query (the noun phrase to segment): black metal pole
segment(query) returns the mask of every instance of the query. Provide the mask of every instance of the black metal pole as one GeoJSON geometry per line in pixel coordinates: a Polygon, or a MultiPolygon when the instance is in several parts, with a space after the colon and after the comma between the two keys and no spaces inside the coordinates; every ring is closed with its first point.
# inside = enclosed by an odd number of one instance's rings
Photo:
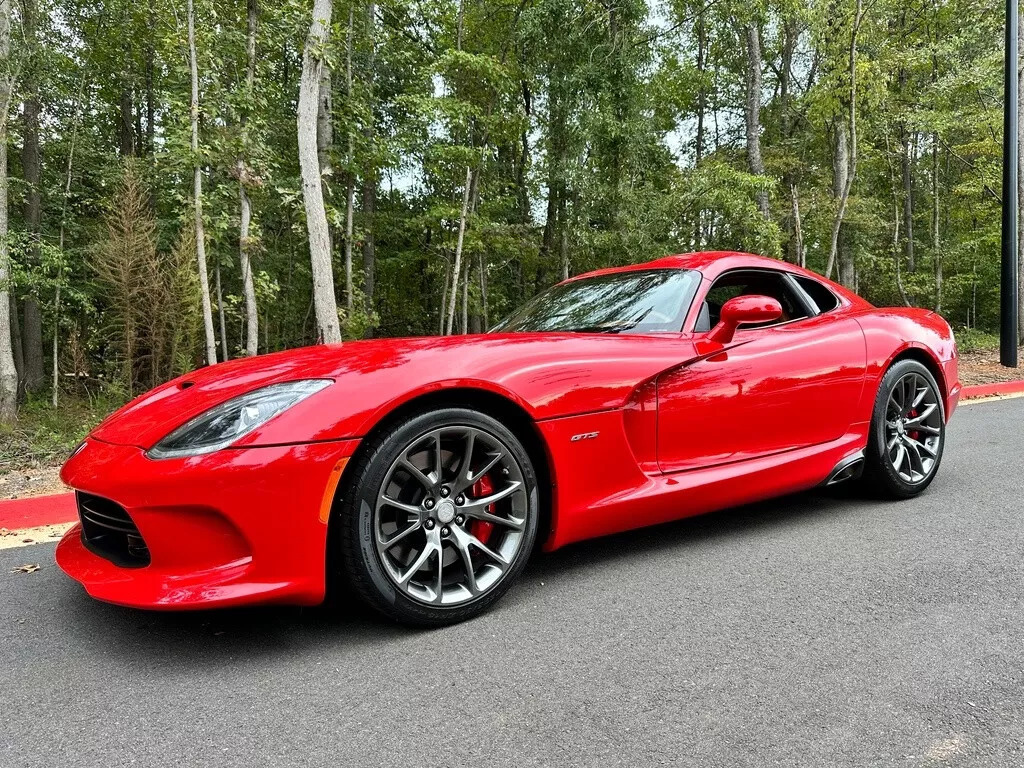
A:
{"type": "Polygon", "coordinates": [[[1006,0],[1005,56],[1004,61],[1004,118],[1002,191],[1000,345],[1000,361],[1003,366],[1017,367],[1018,329],[1018,78],[1018,0],[1006,0]]]}

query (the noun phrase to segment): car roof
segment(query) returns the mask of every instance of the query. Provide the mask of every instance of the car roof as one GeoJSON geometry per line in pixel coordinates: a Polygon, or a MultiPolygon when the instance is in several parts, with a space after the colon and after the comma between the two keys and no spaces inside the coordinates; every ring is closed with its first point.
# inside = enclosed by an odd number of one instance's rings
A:
{"type": "Polygon", "coordinates": [[[836,293],[853,303],[867,303],[847,289],[809,270],[781,260],[738,251],[703,251],[665,256],[661,258],[643,263],[599,269],[569,279],[571,281],[603,275],[653,269],[684,269],[699,271],[706,280],[713,280],[725,272],[739,269],[768,268],[814,279],[828,286],[836,293]]]}

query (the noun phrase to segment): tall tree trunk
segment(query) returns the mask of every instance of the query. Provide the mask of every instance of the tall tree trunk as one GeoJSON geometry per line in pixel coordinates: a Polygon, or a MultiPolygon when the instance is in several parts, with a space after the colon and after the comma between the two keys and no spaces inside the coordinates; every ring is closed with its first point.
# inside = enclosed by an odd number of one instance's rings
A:
{"type": "Polygon", "coordinates": [[[81,119],[85,80],[84,71],[79,82],[78,91],[76,96],[73,123],[69,145],[62,199],[58,241],[59,258],[55,289],[52,349],[52,405],[55,409],[58,405],[59,387],[59,360],[58,356],[61,318],[61,288],[64,275],[65,261],[65,237],[67,225],[67,216],[71,190],[74,157],[77,144],[77,137],[81,119]]]}
{"type": "Polygon", "coordinates": [[[904,132],[902,139],[902,151],[901,164],[904,201],[903,199],[904,233],[905,249],[908,271],[913,273],[916,269],[913,230],[913,185],[912,166],[915,142],[907,132],[904,132]]]}
{"type": "Polygon", "coordinates": [[[228,344],[224,308],[224,304],[221,277],[221,267],[219,259],[215,259],[215,283],[220,331],[221,348],[222,354],[221,358],[223,362],[229,359],[228,344]]]}
{"type": "Polygon", "coordinates": [[[460,330],[462,334],[467,334],[469,329],[468,322],[468,291],[470,267],[470,260],[466,259],[464,263],[462,282],[462,293],[460,330]]]}
{"type": "MultiPolygon", "coordinates": [[[[347,125],[346,178],[346,212],[344,254],[346,309],[347,317],[351,320],[354,308],[353,261],[354,213],[355,201],[355,176],[353,168],[354,154],[353,137],[351,127],[347,125]]],[[[354,8],[350,7],[346,40],[346,98],[350,110],[353,94],[352,53],[354,22],[354,8]]]]}
{"type": "Polygon", "coordinates": [[[314,0],[310,26],[303,53],[303,63],[299,94],[297,124],[299,157],[313,277],[313,297],[319,337],[326,343],[336,343],[342,341],[335,295],[331,248],[318,155],[318,108],[324,65],[320,56],[329,35],[333,0],[314,0]]]}
{"type": "MultiPolygon", "coordinates": [[[[23,215],[26,230],[30,239],[29,262],[34,267],[40,266],[41,208],[41,178],[39,136],[39,65],[37,31],[37,9],[36,0],[23,0],[23,27],[27,45],[28,61],[25,69],[24,84],[22,165],[26,191],[23,215]]],[[[23,347],[25,358],[24,387],[27,392],[34,392],[43,386],[45,380],[42,332],[42,320],[38,301],[32,294],[24,299],[23,347]]]]}
{"type": "Polygon", "coordinates": [[[793,262],[802,267],[806,267],[806,262],[802,235],[801,218],[797,185],[794,183],[791,187],[791,194],[793,233],[792,241],[793,243],[793,262]]]}
{"type": "MultiPolygon", "coordinates": [[[[826,276],[830,276],[837,257],[840,231],[844,218],[851,188],[856,174],[857,164],[857,124],[856,120],[857,96],[856,64],[857,60],[857,40],[860,27],[864,17],[863,0],[856,0],[856,10],[850,34],[848,53],[848,73],[849,83],[848,106],[848,124],[849,136],[848,165],[844,175],[837,212],[833,223],[829,256],[827,261],[826,276]]],[[[855,272],[852,254],[848,253],[840,266],[841,278],[850,281],[846,283],[849,287],[855,278],[855,272]]],[[[844,129],[841,125],[837,130],[837,163],[839,152],[838,147],[840,135],[845,143],[844,129]]]]}
{"type": "Polygon", "coordinates": [[[18,376],[12,350],[12,304],[9,291],[10,261],[8,238],[9,217],[8,213],[7,132],[10,104],[14,86],[14,76],[10,60],[11,0],[0,0],[0,74],[4,79],[0,84],[0,422],[11,423],[17,419],[18,376]]]}
{"type": "MultiPolygon", "coordinates": [[[[765,172],[760,143],[760,105],[762,85],[762,70],[763,64],[760,43],[760,32],[758,24],[750,23],[745,26],[747,61],[745,118],[746,138],[746,145],[750,170],[752,174],[763,176],[765,172]]],[[[757,193],[758,208],[766,218],[770,217],[767,191],[762,190],[757,193]]]]}
{"type": "Polygon", "coordinates": [[[155,69],[155,37],[157,33],[155,0],[148,0],[148,34],[146,56],[145,83],[146,93],[146,151],[152,155],[155,149],[155,95],[154,91],[155,85],[154,81],[155,69]]]}
{"type": "Polygon", "coordinates": [[[188,22],[188,38],[191,76],[191,100],[190,104],[191,124],[191,150],[194,164],[193,183],[194,222],[196,237],[196,249],[206,347],[206,360],[211,366],[217,362],[216,344],[210,299],[203,214],[202,179],[201,163],[199,153],[199,85],[195,30],[195,17],[193,0],[188,0],[187,6],[188,22]]]}
{"type": "MultiPolygon", "coordinates": [[[[134,125],[132,95],[131,85],[126,83],[122,87],[120,95],[119,112],[119,138],[120,154],[123,159],[134,155],[134,125]]],[[[123,77],[127,78],[128,74],[124,72],[123,77]]]]}
{"type": "MultiPolygon", "coordinates": [[[[786,17],[783,22],[783,34],[782,57],[779,80],[779,91],[781,107],[780,130],[784,142],[790,142],[793,130],[791,87],[792,79],[792,63],[799,37],[799,27],[795,17],[786,17]]],[[[790,189],[792,206],[791,216],[787,223],[787,235],[785,251],[785,259],[791,263],[802,264],[802,235],[800,231],[798,194],[794,170],[790,167],[784,172],[782,180],[784,188],[790,189]]]]}
{"type": "MultiPolygon", "coordinates": [[[[367,120],[364,129],[367,157],[364,164],[361,191],[361,208],[363,220],[363,232],[362,251],[365,309],[368,314],[372,314],[375,304],[375,220],[377,193],[377,172],[375,156],[375,120],[376,114],[375,91],[376,43],[376,3],[371,1],[367,4],[366,23],[366,32],[369,48],[368,66],[363,78],[367,88],[367,102],[365,109],[367,120]]],[[[367,336],[372,336],[372,325],[368,325],[367,336]]]]}
{"type": "MultiPolygon", "coordinates": [[[[252,356],[258,354],[258,310],[255,292],[250,248],[251,244],[251,224],[252,208],[247,189],[248,177],[248,169],[245,156],[249,152],[248,139],[248,115],[243,111],[242,120],[242,132],[243,156],[238,162],[240,209],[239,262],[240,266],[245,307],[245,355],[252,356]]],[[[254,90],[256,63],[257,0],[247,0],[247,30],[246,47],[247,55],[246,86],[247,110],[251,104],[255,94],[254,90]]]]}
{"type": "Polygon", "coordinates": [[[455,310],[457,302],[459,280],[462,273],[462,259],[464,238],[471,196],[471,189],[473,182],[473,170],[467,166],[464,187],[464,191],[452,273],[452,284],[446,329],[446,334],[450,336],[453,332],[455,310]]]}

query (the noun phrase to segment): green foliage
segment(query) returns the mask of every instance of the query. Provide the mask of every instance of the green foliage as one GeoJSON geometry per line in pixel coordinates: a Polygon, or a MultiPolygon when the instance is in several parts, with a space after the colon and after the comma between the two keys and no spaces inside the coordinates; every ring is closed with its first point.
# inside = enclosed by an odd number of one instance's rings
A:
{"type": "MultiPolygon", "coordinates": [[[[353,189],[353,311],[342,315],[344,336],[437,334],[450,291],[467,167],[475,172],[462,256],[468,268],[468,291],[459,286],[456,328],[474,330],[482,330],[563,275],[695,249],[742,249],[793,260],[798,252],[793,197],[797,198],[806,264],[824,271],[837,208],[833,161],[849,105],[848,47],[857,4],[782,0],[761,2],[542,0],[378,1],[335,0],[331,37],[323,53],[331,68],[333,134],[324,185],[334,247],[338,305],[347,307],[343,259],[349,184],[353,189]],[[758,27],[761,44],[760,140],[766,173],[751,174],[745,139],[748,23],[758,27]],[[771,216],[762,215],[757,199],[766,193],[771,216]]],[[[36,298],[43,311],[46,348],[57,335],[59,369],[138,390],[198,364],[201,333],[193,229],[188,64],[183,6],[165,2],[39,0],[39,37],[33,60],[42,102],[42,234],[29,239],[20,214],[26,193],[19,153],[10,151],[13,293],[36,298]],[[124,190],[127,163],[135,191],[124,190]]],[[[957,0],[925,6],[881,0],[867,4],[856,56],[858,167],[838,244],[855,266],[852,285],[876,304],[938,305],[955,325],[992,332],[997,326],[1001,101],[1001,6],[957,0]]],[[[252,257],[262,352],[315,342],[310,270],[297,158],[296,101],[310,2],[258,0],[254,86],[247,87],[246,4],[195,0],[200,94],[200,145],[208,260],[221,274],[223,295],[212,300],[223,314],[230,357],[244,350],[245,312],[239,256],[239,193],[244,185],[254,212],[247,248],[252,257]]]]}

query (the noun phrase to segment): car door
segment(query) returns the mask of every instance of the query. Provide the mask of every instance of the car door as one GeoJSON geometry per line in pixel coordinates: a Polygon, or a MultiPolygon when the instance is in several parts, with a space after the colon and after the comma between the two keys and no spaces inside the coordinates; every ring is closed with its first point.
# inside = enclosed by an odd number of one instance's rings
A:
{"type": "Polygon", "coordinates": [[[741,327],[728,345],[697,341],[704,356],[660,375],[657,381],[658,413],[658,460],[661,472],[678,472],[749,459],[836,440],[849,431],[864,382],[866,357],[863,333],[858,323],[837,302],[831,311],[821,311],[813,299],[785,272],[767,269],[733,271],[721,276],[700,299],[706,302],[697,321],[711,328],[716,322],[721,303],[735,295],[768,295],[780,301],[784,313],[779,322],[759,327],[741,327]]]}

